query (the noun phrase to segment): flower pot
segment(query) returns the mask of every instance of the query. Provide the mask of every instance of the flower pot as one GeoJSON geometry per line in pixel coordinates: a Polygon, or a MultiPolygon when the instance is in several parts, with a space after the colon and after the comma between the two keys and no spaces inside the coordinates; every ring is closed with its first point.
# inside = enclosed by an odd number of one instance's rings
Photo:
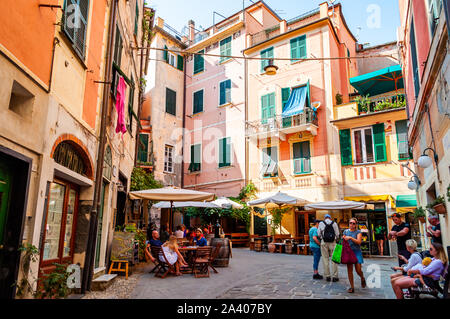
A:
{"type": "Polygon", "coordinates": [[[445,205],[443,203],[439,203],[441,204],[438,204],[434,206],[433,207],[434,210],[439,214],[445,214],[447,212],[446,209],[445,205]]]}

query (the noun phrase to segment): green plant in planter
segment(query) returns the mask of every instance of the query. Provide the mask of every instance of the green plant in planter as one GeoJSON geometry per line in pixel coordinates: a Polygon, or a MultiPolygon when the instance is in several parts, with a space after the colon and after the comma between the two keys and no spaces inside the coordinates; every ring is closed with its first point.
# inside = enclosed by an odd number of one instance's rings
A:
{"type": "Polygon", "coordinates": [[[291,209],[288,207],[285,208],[275,208],[271,210],[272,220],[272,226],[271,224],[272,230],[272,235],[275,235],[276,228],[277,229],[281,227],[283,216],[291,209]]]}
{"type": "Polygon", "coordinates": [[[136,226],[132,224],[127,224],[125,227],[125,232],[131,232],[136,233],[137,231],[136,226]]]}
{"type": "Polygon", "coordinates": [[[64,264],[54,263],[56,267],[52,273],[43,275],[42,286],[36,293],[36,297],[42,299],[50,299],[65,298],[70,294],[71,290],[67,285],[67,282],[70,275],[67,271],[67,265],[64,264]]]}
{"type": "Polygon", "coordinates": [[[424,218],[426,217],[426,210],[422,207],[417,207],[414,211],[413,216],[415,219],[424,218]]]}
{"type": "Polygon", "coordinates": [[[358,96],[355,100],[355,101],[358,105],[359,114],[360,113],[366,113],[369,111],[369,107],[370,103],[369,95],[365,95],[367,96],[358,96]]]}
{"type": "Polygon", "coordinates": [[[335,97],[336,97],[336,105],[339,105],[343,103],[343,95],[339,93],[337,93],[335,97]]]}
{"type": "MultiPolygon", "coordinates": [[[[21,265],[21,269],[23,277],[20,281],[15,283],[16,288],[17,286],[16,296],[20,298],[25,296],[28,293],[33,294],[33,289],[28,277],[29,275],[30,266],[32,262],[36,262],[38,260],[39,252],[38,248],[31,244],[27,243],[27,244],[20,246],[19,250],[22,254],[21,265]]],[[[35,277],[33,282],[36,280],[35,277]]]]}

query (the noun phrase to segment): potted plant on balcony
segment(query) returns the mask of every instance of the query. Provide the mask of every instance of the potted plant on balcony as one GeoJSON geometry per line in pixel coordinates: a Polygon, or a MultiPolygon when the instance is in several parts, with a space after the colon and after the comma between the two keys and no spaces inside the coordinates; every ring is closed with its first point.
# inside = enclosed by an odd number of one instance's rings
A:
{"type": "Polygon", "coordinates": [[[370,102],[369,95],[365,95],[367,96],[358,96],[355,100],[356,104],[357,102],[359,113],[359,115],[366,114],[368,111],[370,102]]]}
{"type": "Polygon", "coordinates": [[[426,215],[425,213],[425,209],[421,207],[417,207],[414,211],[413,217],[418,220],[422,223],[425,223],[425,219],[426,215]]]}
{"type": "Polygon", "coordinates": [[[441,195],[436,198],[434,202],[430,203],[427,207],[430,211],[430,209],[435,212],[439,214],[444,214],[448,211],[446,211],[445,200],[444,196],[441,195]]]}

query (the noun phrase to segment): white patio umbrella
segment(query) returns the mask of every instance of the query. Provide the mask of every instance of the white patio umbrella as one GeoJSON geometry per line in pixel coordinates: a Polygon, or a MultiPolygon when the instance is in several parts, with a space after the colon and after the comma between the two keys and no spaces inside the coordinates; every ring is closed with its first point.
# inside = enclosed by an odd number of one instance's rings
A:
{"type": "MultiPolygon", "coordinates": [[[[219,206],[213,202],[201,202],[189,201],[187,202],[173,202],[172,207],[175,208],[191,207],[210,208],[220,208],[220,206],[219,206]]],[[[171,206],[171,202],[167,201],[162,201],[155,204],[152,206],[155,208],[159,208],[157,209],[166,208],[170,208],[171,206]]]]}
{"type": "Polygon", "coordinates": [[[337,201],[333,201],[323,202],[308,204],[304,207],[308,210],[333,210],[354,209],[364,209],[366,205],[365,203],[361,202],[347,201],[343,200],[339,200],[337,201]]]}
{"type": "Polygon", "coordinates": [[[212,202],[212,203],[221,207],[222,208],[234,208],[238,209],[243,208],[243,205],[240,204],[234,201],[233,201],[226,197],[221,197],[212,202]]]}
{"type": "Polygon", "coordinates": [[[279,192],[268,197],[251,201],[250,200],[247,204],[250,206],[264,208],[276,208],[284,206],[301,206],[309,202],[300,198],[294,197],[284,193],[279,192]]]}
{"type": "Polygon", "coordinates": [[[170,201],[170,213],[169,220],[172,225],[173,223],[172,219],[173,217],[172,211],[173,207],[173,202],[198,201],[211,201],[214,199],[215,195],[212,193],[201,192],[193,190],[184,189],[172,186],[168,187],[129,192],[130,199],[144,199],[156,201],[170,201]]]}

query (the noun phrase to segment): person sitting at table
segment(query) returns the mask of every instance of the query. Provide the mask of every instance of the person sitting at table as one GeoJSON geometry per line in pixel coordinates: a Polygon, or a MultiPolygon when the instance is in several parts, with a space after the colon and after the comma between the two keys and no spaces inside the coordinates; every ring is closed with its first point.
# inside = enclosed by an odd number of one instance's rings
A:
{"type": "Polygon", "coordinates": [[[176,236],[172,235],[171,235],[166,243],[163,244],[162,248],[166,257],[167,261],[166,261],[162,255],[159,256],[159,259],[163,262],[168,262],[169,264],[173,265],[175,264],[176,271],[175,275],[180,276],[183,274],[179,271],[181,266],[187,267],[188,266],[178,248],[177,240],[176,236]]]}
{"type": "Polygon", "coordinates": [[[155,262],[155,258],[151,255],[151,246],[161,247],[163,244],[159,239],[159,235],[158,231],[154,230],[152,232],[152,237],[147,243],[146,249],[145,252],[145,256],[147,261],[150,260],[154,263],[155,262]]]}
{"type": "Polygon", "coordinates": [[[199,227],[196,231],[196,237],[194,239],[195,244],[200,247],[207,246],[207,241],[203,234],[202,230],[199,227]]]}
{"type": "Polygon", "coordinates": [[[182,230],[182,226],[177,226],[175,233],[175,236],[179,239],[185,238],[184,237],[184,232],[182,230]]]}

